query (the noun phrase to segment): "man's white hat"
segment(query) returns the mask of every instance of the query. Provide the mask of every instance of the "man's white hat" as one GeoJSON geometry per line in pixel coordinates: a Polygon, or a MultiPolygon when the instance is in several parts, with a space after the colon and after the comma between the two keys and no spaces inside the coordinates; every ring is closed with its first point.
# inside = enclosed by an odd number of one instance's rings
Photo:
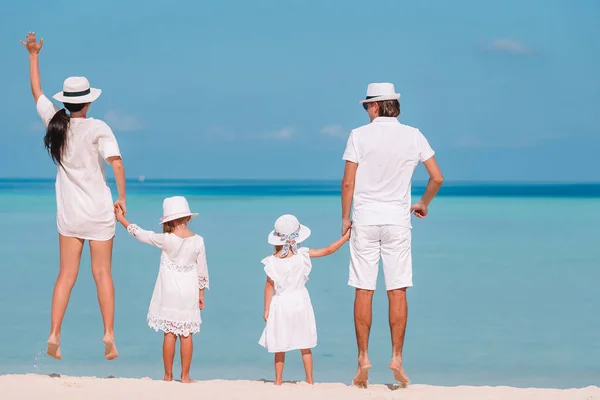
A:
{"type": "Polygon", "coordinates": [[[362,104],[381,101],[392,100],[397,100],[400,98],[400,94],[395,92],[394,84],[390,83],[370,83],[367,89],[366,98],[359,103],[362,104]]]}
{"type": "Polygon", "coordinates": [[[52,97],[56,100],[63,103],[80,104],[90,103],[96,100],[100,95],[102,91],[96,88],[91,88],[89,81],[84,77],[68,77],[63,84],[63,91],[57,93],[52,97]]]}
{"type": "Polygon", "coordinates": [[[160,225],[170,221],[181,218],[186,217],[194,217],[198,215],[197,213],[191,213],[189,205],[185,197],[181,196],[175,196],[164,199],[163,204],[163,216],[160,220],[160,225]]]}

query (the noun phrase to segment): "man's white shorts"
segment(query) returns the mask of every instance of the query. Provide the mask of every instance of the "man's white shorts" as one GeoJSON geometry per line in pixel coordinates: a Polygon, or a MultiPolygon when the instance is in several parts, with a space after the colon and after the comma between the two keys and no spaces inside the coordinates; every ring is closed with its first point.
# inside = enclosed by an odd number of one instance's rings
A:
{"type": "Polygon", "coordinates": [[[348,284],[356,288],[370,290],[375,290],[377,281],[380,258],[382,261],[386,290],[393,290],[412,286],[411,228],[393,225],[384,225],[382,226],[353,226],[350,241],[350,271],[348,284]]]}

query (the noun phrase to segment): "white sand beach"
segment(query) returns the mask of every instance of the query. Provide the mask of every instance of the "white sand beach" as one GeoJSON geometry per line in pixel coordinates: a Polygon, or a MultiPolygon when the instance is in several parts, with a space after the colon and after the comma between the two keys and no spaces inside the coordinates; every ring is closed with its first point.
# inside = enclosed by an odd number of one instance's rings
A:
{"type": "Polygon", "coordinates": [[[37,399],[46,400],[72,400],[76,399],[97,400],[114,400],[127,399],[162,400],[170,398],[195,398],[229,400],[240,399],[261,400],[280,399],[297,400],[338,399],[342,400],[365,399],[381,400],[402,399],[435,400],[444,399],[479,400],[509,399],[513,400],[528,399],[587,400],[600,399],[600,389],[596,386],[578,389],[521,389],[509,387],[474,387],[470,386],[442,387],[423,385],[412,385],[407,388],[391,388],[385,385],[373,385],[366,389],[359,389],[338,383],[325,383],[312,386],[304,383],[289,383],[277,388],[271,383],[252,381],[229,381],[221,380],[201,381],[191,384],[185,384],[152,380],[148,378],[138,379],[79,377],[53,377],[38,375],[2,375],[0,379],[0,399],[5,400],[37,399]]]}

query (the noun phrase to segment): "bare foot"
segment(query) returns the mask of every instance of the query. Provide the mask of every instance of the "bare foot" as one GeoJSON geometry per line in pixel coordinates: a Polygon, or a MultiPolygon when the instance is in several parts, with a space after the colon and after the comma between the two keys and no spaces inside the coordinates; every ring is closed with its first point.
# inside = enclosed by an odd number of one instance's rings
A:
{"type": "Polygon", "coordinates": [[[172,373],[171,375],[165,374],[163,380],[166,381],[172,381],[173,379],[172,373]]]}
{"type": "Polygon", "coordinates": [[[62,360],[62,357],[60,349],[60,342],[58,338],[54,337],[50,337],[48,340],[47,345],[48,343],[47,350],[47,354],[52,357],[59,360],[62,360]]]}
{"type": "Polygon", "coordinates": [[[368,388],[368,372],[371,367],[370,363],[368,359],[363,361],[359,361],[357,372],[352,382],[353,386],[360,388],[368,388]]]}
{"type": "Polygon", "coordinates": [[[274,385],[279,386],[281,386],[283,382],[284,381],[276,379],[274,383],[274,385]]]}
{"type": "Polygon", "coordinates": [[[314,385],[314,380],[312,379],[306,379],[306,380],[305,382],[311,385],[314,385]]]}
{"type": "Polygon", "coordinates": [[[116,346],[114,342],[114,338],[106,337],[102,340],[105,345],[105,358],[108,360],[113,360],[117,358],[118,356],[118,352],[116,346]]]}
{"type": "Polygon", "coordinates": [[[409,384],[411,382],[410,381],[406,374],[402,365],[402,363],[401,359],[399,360],[394,360],[390,363],[389,367],[392,371],[394,375],[395,380],[405,386],[409,384]]]}
{"type": "Polygon", "coordinates": [[[188,376],[186,377],[181,377],[181,383],[192,383],[195,381],[193,380],[188,376]]]}

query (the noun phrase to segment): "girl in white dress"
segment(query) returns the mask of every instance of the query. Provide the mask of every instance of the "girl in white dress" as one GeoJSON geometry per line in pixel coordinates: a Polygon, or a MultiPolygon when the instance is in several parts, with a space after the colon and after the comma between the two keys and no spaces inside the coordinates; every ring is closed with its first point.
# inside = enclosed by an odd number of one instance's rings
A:
{"type": "Polygon", "coordinates": [[[317,334],[315,318],[309,294],[305,286],[312,268],[311,258],[323,257],[334,253],[350,238],[350,230],[341,238],[326,248],[318,249],[298,248],[298,245],[308,238],[311,232],[292,215],[283,215],[275,221],[274,230],[269,234],[268,242],[275,246],[274,254],[262,260],[267,278],[264,291],[264,319],[266,324],[259,342],[270,353],[274,353],[275,375],[275,385],[281,385],[283,381],[282,376],[286,352],[300,349],[306,374],[306,383],[313,384],[313,365],[311,348],[317,346],[317,334]]]}
{"type": "Polygon", "coordinates": [[[56,219],[60,250],[60,269],[53,291],[50,334],[48,340],[47,355],[62,360],[60,348],[61,326],[71,292],[77,278],[84,241],[89,240],[92,272],[97,288],[98,298],[104,326],[105,357],[110,361],[118,356],[114,338],[114,288],[111,271],[111,264],[115,224],[112,193],[105,180],[105,163],[112,167],[118,191],[118,198],[114,204],[125,214],[126,210],[125,174],[118,143],[110,127],[103,121],[87,117],[91,103],[99,98],[101,90],[92,87],[85,77],[69,77],[64,82],[62,91],[52,97],[63,105],[60,110],[43,94],[39,70],[39,54],[44,41],[37,41],[35,33],[30,32],[23,43],[29,54],[31,89],[38,113],[46,129],[44,144],[50,156],[57,166],[56,182],[55,186],[57,211],[56,219]]]}
{"type": "Polygon", "coordinates": [[[201,321],[200,310],[204,308],[204,290],[209,288],[209,282],[204,241],[202,237],[191,232],[187,226],[191,218],[198,215],[190,212],[186,197],[176,196],[165,199],[163,203],[162,234],[144,230],[138,226],[127,221],[119,208],[115,208],[117,219],[138,241],[158,247],[161,251],[160,267],[147,317],[147,321],[150,327],[164,332],[163,357],[165,373],[164,380],[169,381],[173,379],[173,363],[177,338],[180,338],[182,372],[180,380],[184,383],[192,382],[189,375],[193,350],[192,334],[199,332],[201,321]]]}

